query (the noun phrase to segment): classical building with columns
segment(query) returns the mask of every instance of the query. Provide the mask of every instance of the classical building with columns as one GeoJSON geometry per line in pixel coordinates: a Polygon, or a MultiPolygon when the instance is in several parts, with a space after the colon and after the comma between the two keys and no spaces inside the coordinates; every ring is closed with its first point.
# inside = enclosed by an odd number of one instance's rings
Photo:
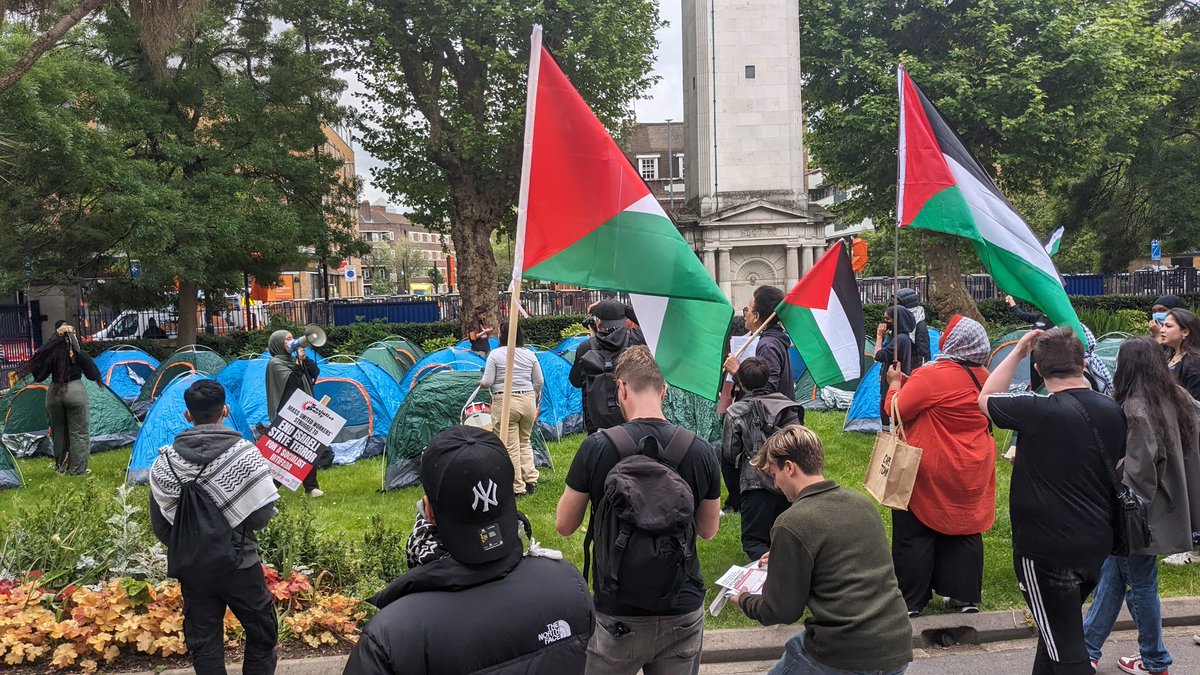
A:
{"type": "Polygon", "coordinates": [[[768,284],[788,290],[825,250],[826,210],[809,204],[803,131],[798,3],[793,0],[683,0],[684,96],[684,152],[688,160],[683,205],[674,214],[682,232],[735,307],[744,307],[757,285],[768,284]]]}

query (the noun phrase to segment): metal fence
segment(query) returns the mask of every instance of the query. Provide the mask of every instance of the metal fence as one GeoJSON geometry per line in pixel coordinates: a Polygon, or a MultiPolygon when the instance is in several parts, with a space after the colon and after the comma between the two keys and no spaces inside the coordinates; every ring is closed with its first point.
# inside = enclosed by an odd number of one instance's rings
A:
{"type": "MultiPolygon", "coordinates": [[[[1200,269],[1190,268],[1181,268],[1164,271],[1144,271],[1128,273],[1063,275],[1067,295],[1076,296],[1121,295],[1144,296],[1178,295],[1200,292],[1200,269]]],[[[859,280],[860,297],[864,303],[883,303],[890,302],[897,287],[892,277],[870,277],[859,280]]],[[[990,275],[982,274],[963,275],[963,283],[971,297],[977,301],[1004,296],[1004,292],[998,288],[990,275]]],[[[927,297],[928,283],[926,277],[899,277],[899,288],[912,288],[918,290],[923,297],[927,297]]]]}

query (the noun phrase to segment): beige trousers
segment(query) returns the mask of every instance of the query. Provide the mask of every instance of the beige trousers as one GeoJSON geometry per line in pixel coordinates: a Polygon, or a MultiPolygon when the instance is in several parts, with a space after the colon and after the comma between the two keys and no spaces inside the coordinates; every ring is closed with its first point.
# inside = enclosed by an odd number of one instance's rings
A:
{"type": "MultiPolygon", "coordinates": [[[[537,413],[535,393],[531,392],[512,393],[509,414],[509,430],[506,437],[506,444],[509,456],[514,468],[514,476],[513,489],[515,494],[525,494],[527,484],[537,482],[540,475],[534,464],[533,450],[531,442],[531,436],[537,413]]],[[[499,397],[497,396],[492,412],[499,413],[499,397]]],[[[502,431],[502,424],[495,424],[496,432],[499,436],[502,431]]]]}

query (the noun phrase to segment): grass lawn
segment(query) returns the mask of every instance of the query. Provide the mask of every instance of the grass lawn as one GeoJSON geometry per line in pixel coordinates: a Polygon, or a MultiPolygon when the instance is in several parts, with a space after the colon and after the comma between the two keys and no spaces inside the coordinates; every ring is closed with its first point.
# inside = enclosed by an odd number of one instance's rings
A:
{"type": "MultiPolygon", "coordinates": [[[[348,466],[332,468],[321,473],[321,483],[328,496],[310,503],[321,530],[330,537],[361,539],[375,514],[383,515],[390,527],[408,531],[414,519],[415,504],[421,495],[419,487],[380,494],[383,469],[383,458],[373,458],[348,466]]],[[[530,517],[536,539],[547,547],[564,551],[565,556],[581,568],[583,531],[565,540],[554,532],[554,511],[570,461],[585,436],[578,434],[550,446],[555,467],[542,470],[538,493],[519,502],[518,507],[530,517]]],[[[1002,458],[997,462],[998,477],[997,514],[995,527],[985,534],[985,569],[982,609],[989,610],[1024,606],[1012,570],[1008,505],[1009,465],[1002,458]]],[[[865,434],[841,432],[845,414],[810,412],[806,420],[825,442],[827,476],[852,489],[860,490],[874,438],[865,434]]],[[[0,491],[0,532],[7,531],[9,522],[19,509],[44,511],[76,479],[55,475],[49,457],[17,461],[27,483],[24,489],[0,491]]],[[[713,541],[698,543],[704,576],[711,583],[731,565],[747,562],[741,548],[738,515],[732,513],[722,518],[720,531],[713,541]]],[[[1193,567],[1175,568],[1160,565],[1160,583],[1163,596],[1200,595],[1200,571],[1193,567]]],[[[114,488],[123,481],[130,450],[124,449],[93,455],[91,479],[114,488]]],[[[713,627],[741,627],[753,625],[733,608],[708,623],[713,627]]],[[[284,500],[304,500],[304,496],[284,491],[284,500]]],[[[148,499],[148,487],[137,488],[148,499]]],[[[927,612],[941,608],[935,602],[927,612]]],[[[883,517],[890,533],[890,518],[883,517]]]]}

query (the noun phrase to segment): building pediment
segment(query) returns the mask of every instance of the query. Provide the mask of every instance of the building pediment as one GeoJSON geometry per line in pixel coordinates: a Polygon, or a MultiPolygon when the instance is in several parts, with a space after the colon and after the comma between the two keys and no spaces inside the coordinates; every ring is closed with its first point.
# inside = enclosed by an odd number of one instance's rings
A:
{"type": "Polygon", "coordinates": [[[813,218],[806,210],[798,210],[794,208],[777,204],[764,200],[759,200],[752,202],[738,205],[712,214],[701,222],[708,225],[725,225],[775,223],[803,223],[812,222],[813,218]]]}

